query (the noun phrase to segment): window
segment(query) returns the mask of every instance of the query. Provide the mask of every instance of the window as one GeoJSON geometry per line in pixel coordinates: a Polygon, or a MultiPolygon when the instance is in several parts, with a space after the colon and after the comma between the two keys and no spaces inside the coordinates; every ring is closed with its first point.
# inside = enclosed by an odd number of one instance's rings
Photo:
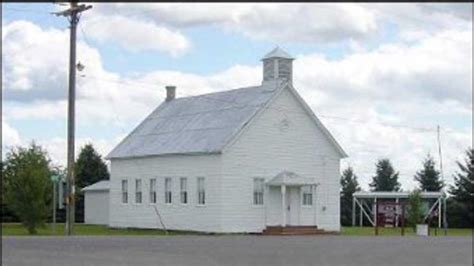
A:
{"type": "Polygon", "coordinates": [[[255,178],[254,180],[254,184],[253,201],[254,205],[263,205],[264,201],[263,199],[264,191],[264,179],[262,178],[255,178]]]}
{"type": "Polygon", "coordinates": [[[136,179],[135,182],[135,203],[142,203],[142,184],[141,179],[136,179]]]}
{"type": "Polygon", "coordinates": [[[204,205],[205,203],[205,181],[204,177],[198,177],[197,180],[197,185],[198,203],[200,205],[204,205]]]}
{"type": "Polygon", "coordinates": [[[128,181],[126,180],[122,180],[122,203],[128,203],[128,181]]]}
{"type": "Polygon", "coordinates": [[[312,187],[310,186],[304,186],[300,189],[302,189],[302,193],[303,197],[302,196],[303,201],[302,204],[308,206],[312,205],[313,199],[312,191],[312,187]]]}
{"type": "Polygon", "coordinates": [[[150,203],[156,203],[156,198],[157,200],[156,193],[156,179],[154,178],[152,179],[150,179],[150,203]]]}
{"type": "Polygon", "coordinates": [[[172,185],[171,181],[172,182],[171,178],[165,178],[165,203],[170,204],[172,203],[172,193],[171,189],[172,185]]]}
{"type": "Polygon", "coordinates": [[[180,178],[180,202],[184,204],[187,204],[187,185],[187,178],[180,178]]]}

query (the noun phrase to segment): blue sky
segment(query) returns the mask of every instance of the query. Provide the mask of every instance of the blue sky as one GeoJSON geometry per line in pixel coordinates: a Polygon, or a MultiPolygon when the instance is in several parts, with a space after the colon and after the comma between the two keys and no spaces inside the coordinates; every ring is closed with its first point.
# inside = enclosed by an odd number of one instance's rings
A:
{"type": "MultiPolygon", "coordinates": [[[[437,124],[442,125],[448,174],[455,171],[455,160],[462,158],[462,151],[472,143],[472,4],[191,4],[93,4],[93,9],[84,13],[78,29],[78,60],[87,67],[78,79],[77,146],[91,141],[104,156],[154,108],[163,100],[165,84],[178,84],[178,97],[259,84],[261,77],[260,58],[278,44],[295,57],[295,87],[349,154],[342,166],[352,165],[365,186],[374,170],[374,164],[378,158],[389,157],[401,174],[403,187],[413,187],[412,177],[426,153],[436,153],[435,132],[419,130],[423,128],[435,129],[437,124]]],[[[49,13],[66,8],[52,4],[33,4],[3,3],[2,18],[3,129],[3,153],[15,145],[25,145],[33,139],[46,147],[55,163],[61,164],[65,162],[67,64],[68,24],[64,17],[57,17],[49,13]]]]}

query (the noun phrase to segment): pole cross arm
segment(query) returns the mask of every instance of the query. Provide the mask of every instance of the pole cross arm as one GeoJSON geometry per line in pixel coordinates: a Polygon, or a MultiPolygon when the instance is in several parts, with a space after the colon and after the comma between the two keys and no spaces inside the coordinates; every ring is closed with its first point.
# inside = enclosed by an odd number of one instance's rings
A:
{"type": "Polygon", "coordinates": [[[70,16],[74,13],[79,13],[92,8],[92,5],[88,5],[82,4],[77,6],[76,6],[69,8],[69,9],[57,12],[52,12],[52,14],[54,14],[57,16],[66,16],[66,17],[70,16]]]}

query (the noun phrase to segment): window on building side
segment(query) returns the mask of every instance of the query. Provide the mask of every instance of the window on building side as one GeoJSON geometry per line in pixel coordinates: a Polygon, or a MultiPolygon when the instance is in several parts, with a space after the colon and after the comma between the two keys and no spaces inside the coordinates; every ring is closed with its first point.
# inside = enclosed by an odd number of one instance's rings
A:
{"type": "Polygon", "coordinates": [[[171,178],[165,178],[165,203],[169,203],[168,204],[172,203],[172,189],[171,191],[172,185],[171,181],[172,182],[171,178]]]}
{"type": "Polygon", "coordinates": [[[156,193],[156,178],[152,178],[154,179],[150,179],[150,203],[156,203],[156,198],[157,200],[156,193]]]}
{"type": "Polygon", "coordinates": [[[264,198],[264,179],[262,178],[254,178],[254,184],[253,197],[253,201],[254,205],[263,205],[264,201],[263,196],[264,198]]]}
{"type": "Polygon", "coordinates": [[[135,203],[142,203],[142,183],[141,179],[136,179],[135,182],[135,203]]]}
{"type": "Polygon", "coordinates": [[[122,203],[128,203],[128,181],[126,180],[122,180],[122,189],[121,187],[122,195],[122,203]]]}
{"type": "Polygon", "coordinates": [[[188,203],[187,190],[187,178],[180,178],[180,202],[184,204],[186,204],[188,203]]]}
{"type": "Polygon", "coordinates": [[[198,203],[200,205],[204,205],[205,203],[205,181],[204,177],[198,177],[197,180],[197,185],[198,203]]]}
{"type": "Polygon", "coordinates": [[[302,196],[303,200],[302,204],[307,206],[312,205],[313,201],[313,196],[311,186],[304,186],[300,189],[302,189],[302,196]]]}

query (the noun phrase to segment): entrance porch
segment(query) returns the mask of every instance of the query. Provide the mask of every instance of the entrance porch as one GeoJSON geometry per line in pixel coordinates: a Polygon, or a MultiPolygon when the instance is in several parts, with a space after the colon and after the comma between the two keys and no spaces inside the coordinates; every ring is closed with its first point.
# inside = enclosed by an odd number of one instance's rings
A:
{"type": "Polygon", "coordinates": [[[317,227],[317,211],[315,199],[316,191],[319,184],[313,179],[300,176],[292,172],[287,171],[283,171],[270,180],[266,184],[267,195],[266,215],[266,228],[262,234],[294,235],[295,234],[320,234],[325,232],[317,227]]]}

